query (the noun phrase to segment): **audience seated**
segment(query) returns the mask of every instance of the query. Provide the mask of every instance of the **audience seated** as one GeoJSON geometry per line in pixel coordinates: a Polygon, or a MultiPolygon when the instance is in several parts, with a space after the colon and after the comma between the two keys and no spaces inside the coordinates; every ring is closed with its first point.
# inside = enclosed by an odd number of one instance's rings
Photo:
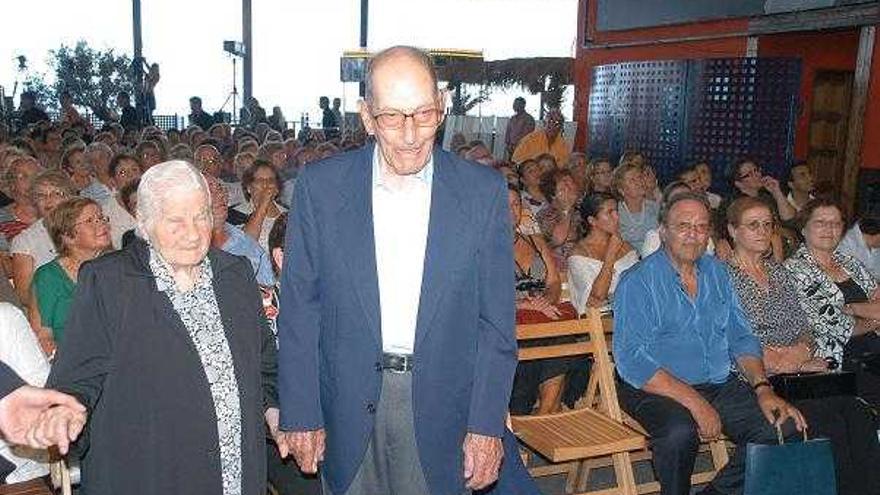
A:
{"type": "Polygon", "coordinates": [[[248,216],[248,220],[243,227],[244,232],[259,242],[260,247],[268,253],[268,237],[275,219],[287,209],[276,201],[282,186],[277,169],[268,162],[258,159],[251,168],[246,171],[242,178],[242,187],[246,201],[233,208],[237,211],[248,216]]]}
{"type": "Polygon", "coordinates": [[[114,193],[100,207],[109,220],[111,238],[113,247],[117,249],[121,248],[124,233],[136,227],[135,217],[126,209],[123,200],[118,193],[125,185],[139,179],[142,173],[141,163],[136,156],[123,152],[113,157],[109,169],[114,193]]]}
{"type": "MultiPolygon", "coordinates": [[[[645,239],[639,251],[640,258],[644,258],[656,251],[661,247],[661,241],[658,227],[648,231],[645,235],[645,239]]],[[[661,204],[667,204],[672,196],[685,192],[694,191],[686,183],[679,181],[673,181],[666,185],[663,190],[661,204]]],[[[711,236],[707,242],[706,253],[715,255],[715,244],[711,236]]]]}
{"type": "Polygon", "coordinates": [[[837,249],[842,253],[857,259],[868,269],[876,281],[880,281],[880,211],[876,208],[868,212],[855,222],[843,237],[837,249]]]}
{"type": "MultiPolygon", "coordinates": [[[[767,204],[756,198],[742,197],[732,202],[727,213],[727,227],[734,242],[734,254],[728,262],[733,284],[754,334],[760,339],[763,351],[763,360],[767,374],[815,372],[828,371],[828,361],[813,355],[815,343],[807,316],[798,302],[797,286],[790,273],[771,257],[767,257],[774,228],[773,214],[767,204]]],[[[838,494],[880,493],[880,476],[873,468],[880,460],[880,447],[872,414],[862,402],[851,396],[831,396],[797,401],[792,402],[804,415],[809,424],[811,437],[828,437],[832,442],[837,471],[838,494]]]]}
{"type": "Polygon", "coordinates": [[[32,288],[35,302],[31,316],[32,327],[36,330],[42,347],[48,353],[63,340],[65,324],[76,286],[79,269],[82,263],[95,258],[110,248],[111,244],[107,219],[96,202],[86,198],[74,197],[63,202],[46,215],[44,222],[58,257],[38,268],[34,274],[32,288]]]}
{"type": "MultiPolygon", "coordinates": [[[[519,192],[511,188],[508,193],[511,221],[514,228],[514,253],[516,288],[517,312],[527,311],[540,313],[548,320],[554,320],[564,316],[558,305],[561,290],[561,281],[550,249],[541,235],[530,235],[521,233],[516,227],[520,222],[524,211],[519,192]]],[[[536,411],[539,415],[558,411],[565,384],[565,376],[572,361],[563,359],[552,359],[522,362],[518,364],[511,397],[510,408],[512,414],[532,414],[536,400],[539,404],[536,411]]]]}
{"type": "Polygon", "coordinates": [[[213,218],[213,224],[211,240],[213,246],[234,255],[243,256],[251,263],[258,285],[265,287],[274,286],[275,280],[268,253],[260,247],[256,240],[247,235],[239,228],[227,223],[228,207],[228,198],[226,190],[218,178],[211,176],[205,176],[211,198],[211,203],[213,218]]]}
{"type": "Polygon", "coordinates": [[[657,228],[659,204],[647,198],[644,169],[636,162],[624,162],[614,170],[614,187],[621,198],[619,206],[620,230],[622,239],[632,246],[640,247],[644,244],[645,236],[651,229],[657,228]]]}
{"type": "Polygon", "coordinates": [[[8,194],[12,202],[0,209],[0,247],[4,251],[8,250],[9,243],[19,234],[38,219],[38,213],[30,193],[30,186],[32,179],[43,169],[36,159],[29,155],[15,152],[7,155],[3,166],[5,170],[4,189],[8,194]]]}
{"type": "Polygon", "coordinates": [[[21,302],[31,307],[31,283],[35,270],[54,259],[57,254],[45,225],[44,220],[47,215],[66,199],[74,195],[72,184],[66,174],[57,170],[46,170],[33,177],[30,188],[31,198],[37,209],[39,219],[15,237],[10,244],[10,252],[12,256],[12,276],[17,295],[21,302]]]}
{"type": "Polygon", "coordinates": [[[613,193],[613,177],[614,173],[610,161],[605,157],[593,159],[589,162],[587,174],[588,178],[587,187],[589,192],[600,192],[613,193]]]}
{"type": "Polygon", "coordinates": [[[816,343],[815,355],[831,359],[849,369],[859,371],[859,394],[875,407],[880,406],[880,377],[864,370],[859,361],[865,356],[880,352],[879,320],[877,283],[866,267],[860,261],[836,250],[842,234],[843,226],[841,211],[835,203],[824,199],[816,199],[807,203],[799,215],[804,243],[785,263],[796,284],[800,303],[807,315],[816,343]]]}
{"type": "Polygon", "coordinates": [[[690,192],[673,196],[660,212],[662,248],[629,270],[620,280],[614,300],[614,327],[613,350],[619,378],[617,390],[622,407],[646,429],[651,438],[654,469],[664,494],[687,495],[690,491],[690,481],[700,441],[717,439],[723,432],[736,446],[729,462],[701,494],[742,493],[746,442],[777,444],[776,431],[770,419],[776,417],[775,424],[782,426],[787,438],[797,438],[795,430],[806,427],[799,412],[775,394],[769,385],[763,365],[760,343],[754,335],[735,294],[729,273],[720,260],[704,254],[710,230],[710,207],[704,196],[690,192]]]}
{"type": "Polygon", "coordinates": [[[522,204],[524,208],[528,210],[532,218],[536,218],[538,212],[546,206],[548,202],[541,189],[540,184],[543,174],[547,172],[537,160],[526,160],[519,164],[519,170],[520,180],[522,187],[522,204]]]}
{"type": "Polygon", "coordinates": [[[542,175],[538,186],[549,203],[537,212],[535,219],[553,254],[555,263],[560,273],[566,273],[567,267],[567,259],[576,242],[582,235],[583,227],[581,217],[575,209],[579,199],[575,182],[570,171],[562,169],[555,169],[542,175]]]}
{"type": "Polygon", "coordinates": [[[618,202],[616,198],[608,193],[596,192],[587,196],[580,205],[580,213],[586,234],[575,246],[568,260],[569,282],[572,303],[579,315],[585,313],[587,307],[605,307],[609,303],[614,292],[621,274],[638,262],[639,257],[637,252],[621,238],[619,228],[618,202]]]}
{"type": "Polygon", "coordinates": [[[814,183],[813,176],[809,164],[805,162],[793,164],[790,170],[788,183],[789,191],[787,198],[788,202],[796,212],[801,211],[806,204],[813,199],[814,183]]]}
{"type": "Polygon", "coordinates": [[[112,194],[111,175],[109,169],[110,162],[113,156],[113,152],[108,145],[98,142],[93,142],[86,148],[85,159],[94,174],[94,180],[85,188],[80,191],[80,196],[92,199],[100,204],[108,199],[112,194]]]}

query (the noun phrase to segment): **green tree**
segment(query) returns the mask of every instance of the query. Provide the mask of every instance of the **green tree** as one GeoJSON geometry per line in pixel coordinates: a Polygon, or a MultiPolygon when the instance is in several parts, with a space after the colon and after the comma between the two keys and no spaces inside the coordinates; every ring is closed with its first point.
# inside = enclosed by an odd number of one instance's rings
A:
{"type": "Polygon", "coordinates": [[[86,41],[80,40],[73,46],[62,45],[59,49],[50,51],[48,61],[53,77],[50,83],[43,75],[31,73],[23,86],[36,93],[38,102],[49,110],[57,110],[59,106],[59,96],[66,91],[70,93],[74,104],[87,109],[105,120],[117,94],[123,91],[133,95],[135,86],[131,59],[128,55],[117,53],[113,49],[101,50],[90,47],[86,41]]]}

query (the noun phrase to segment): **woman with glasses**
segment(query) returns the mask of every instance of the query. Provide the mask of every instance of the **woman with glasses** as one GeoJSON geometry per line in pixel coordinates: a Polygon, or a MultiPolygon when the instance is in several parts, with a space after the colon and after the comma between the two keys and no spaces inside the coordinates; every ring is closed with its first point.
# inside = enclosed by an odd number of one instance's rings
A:
{"type": "Polygon", "coordinates": [[[46,216],[44,220],[48,233],[59,256],[35,271],[32,288],[40,323],[32,326],[38,329],[39,338],[45,349],[50,349],[62,341],[67,314],[72,301],[79,269],[84,262],[95,258],[111,246],[108,222],[99,205],[91,199],[75,197],[64,201],[46,216]]]}
{"type": "Polygon", "coordinates": [[[10,252],[12,256],[12,273],[13,283],[20,301],[26,305],[31,300],[30,289],[33,275],[36,269],[56,258],[56,252],[44,223],[44,218],[61,203],[65,200],[74,195],[74,189],[66,174],[58,170],[47,170],[33,177],[30,187],[31,198],[37,209],[39,219],[15,237],[10,244],[10,252]]]}
{"type": "MultiPolygon", "coordinates": [[[[877,284],[865,266],[857,260],[836,250],[842,234],[843,224],[841,211],[836,204],[824,199],[815,199],[806,204],[800,214],[801,231],[805,243],[784,263],[792,275],[798,290],[799,300],[808,317],[816,343],[815,355],[842,363],[844,369],[861,369],[857,362],[867,354],[880,352],[880,337],[876,333],[880,328],[880,322],[868,314],[878,302],[877,284]]],[[[880,380],[867,373],[859,377],[859,392],[866,401],[880,406],[880,380]]]]}
{"type": "MultiPolygon", "coordinates": [[[[716,233],[715,233],[717,253],[720,258],[727,259],[732,251],[732,244],[727,231],[725,213],[732,202],[741,197],[750,197],[757,198],[765,202],[773,213],[774,219],[780,224],[793,220],[796,213],[781,190],[779,181],[771,176],[765,175],[760,167],[752,159],[740,159],[732,164],[727,173],[734,190],[725,200],[716,211],[715,219],[716,233]]],[[[782,261],[785,256],[783,243],[779,228],[772,237],[773,253],[778,261],[782,261]]]]}
{"type": "MultiPolygon", "coordinates": [[[[768,375],[826,371],[830,362],[815,354],[816,344],[808,315],[799,303],[798,284],[791,273],[769,255],[775,224],[771,209],[758,198],[744,197],[734,201],[727,211],[727,228],[734,243],[734,251],[728,262],[732,282],[754,333],[762,343],[764,365],[768,375]]],[[[837,472],[838,494],[880,493],[880,478],[870,467],[880,461],[880,447],[871,415],[863,403],[851,396],[830,396],[821,398],[797,400],[792,403],[806,416],[812,437],[827,437],[832,441],[837,472]]]]}
{"type": "Polygon", "coordinates": [[[242,187],[246,201],[233,209],[248,216],[248,221],[242,226],[243,231],[257,241],[262,249],[268,254],[268,237],[276,218],[286,210],[277,200],[283,186],[277,170],[272,164],[259,158],[250,169],[245,171],[242,178],[242,187]]]}

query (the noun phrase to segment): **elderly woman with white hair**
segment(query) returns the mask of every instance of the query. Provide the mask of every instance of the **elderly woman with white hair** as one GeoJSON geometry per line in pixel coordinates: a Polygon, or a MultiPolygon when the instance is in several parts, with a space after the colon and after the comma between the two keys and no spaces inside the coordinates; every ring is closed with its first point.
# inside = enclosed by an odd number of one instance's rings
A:
{"type": "MultiPolygon", "coordinates": [[[[138,238],[124,249],[83,264],[66,328],[67,339],[60,348],[49,380],[50,386],[75,396],[88,410],[89,424],[74,449],[82,455],[82,488],[88,495],[162,495],[172,493],[237,495],[263,495],[266,491],[266,421],[272,433],[278,431],[275,385],[275,344],[262,312],[261,297],[248,261],[211,248],[212,215],[210,197],[205,179],[190,163],[172,160],[155,166],[142,176],[137,195],[138,238]]],[[[74,416],[63,408],[54,408],[45,413],[33,436],[41,439],[75,424],[74,416]]]]}

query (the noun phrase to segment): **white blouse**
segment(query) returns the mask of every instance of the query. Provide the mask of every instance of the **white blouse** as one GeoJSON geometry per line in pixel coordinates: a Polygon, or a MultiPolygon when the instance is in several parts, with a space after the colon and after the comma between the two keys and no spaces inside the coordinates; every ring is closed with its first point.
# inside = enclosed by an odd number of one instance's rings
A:
{"type": "MultiPolygon", "coordinates": [[[[587,303],[593,284],[600,272],[603,264],[600,260],[580,255],[573,255],[568,258],[568,267],[571,302],[579,314],[585,313],[587,303]]],[[[635,250],[631,250],[615,262],[609,289],[609,300],[616,287],[620,274],[638,262],[640,258],[635,250]]]]}

